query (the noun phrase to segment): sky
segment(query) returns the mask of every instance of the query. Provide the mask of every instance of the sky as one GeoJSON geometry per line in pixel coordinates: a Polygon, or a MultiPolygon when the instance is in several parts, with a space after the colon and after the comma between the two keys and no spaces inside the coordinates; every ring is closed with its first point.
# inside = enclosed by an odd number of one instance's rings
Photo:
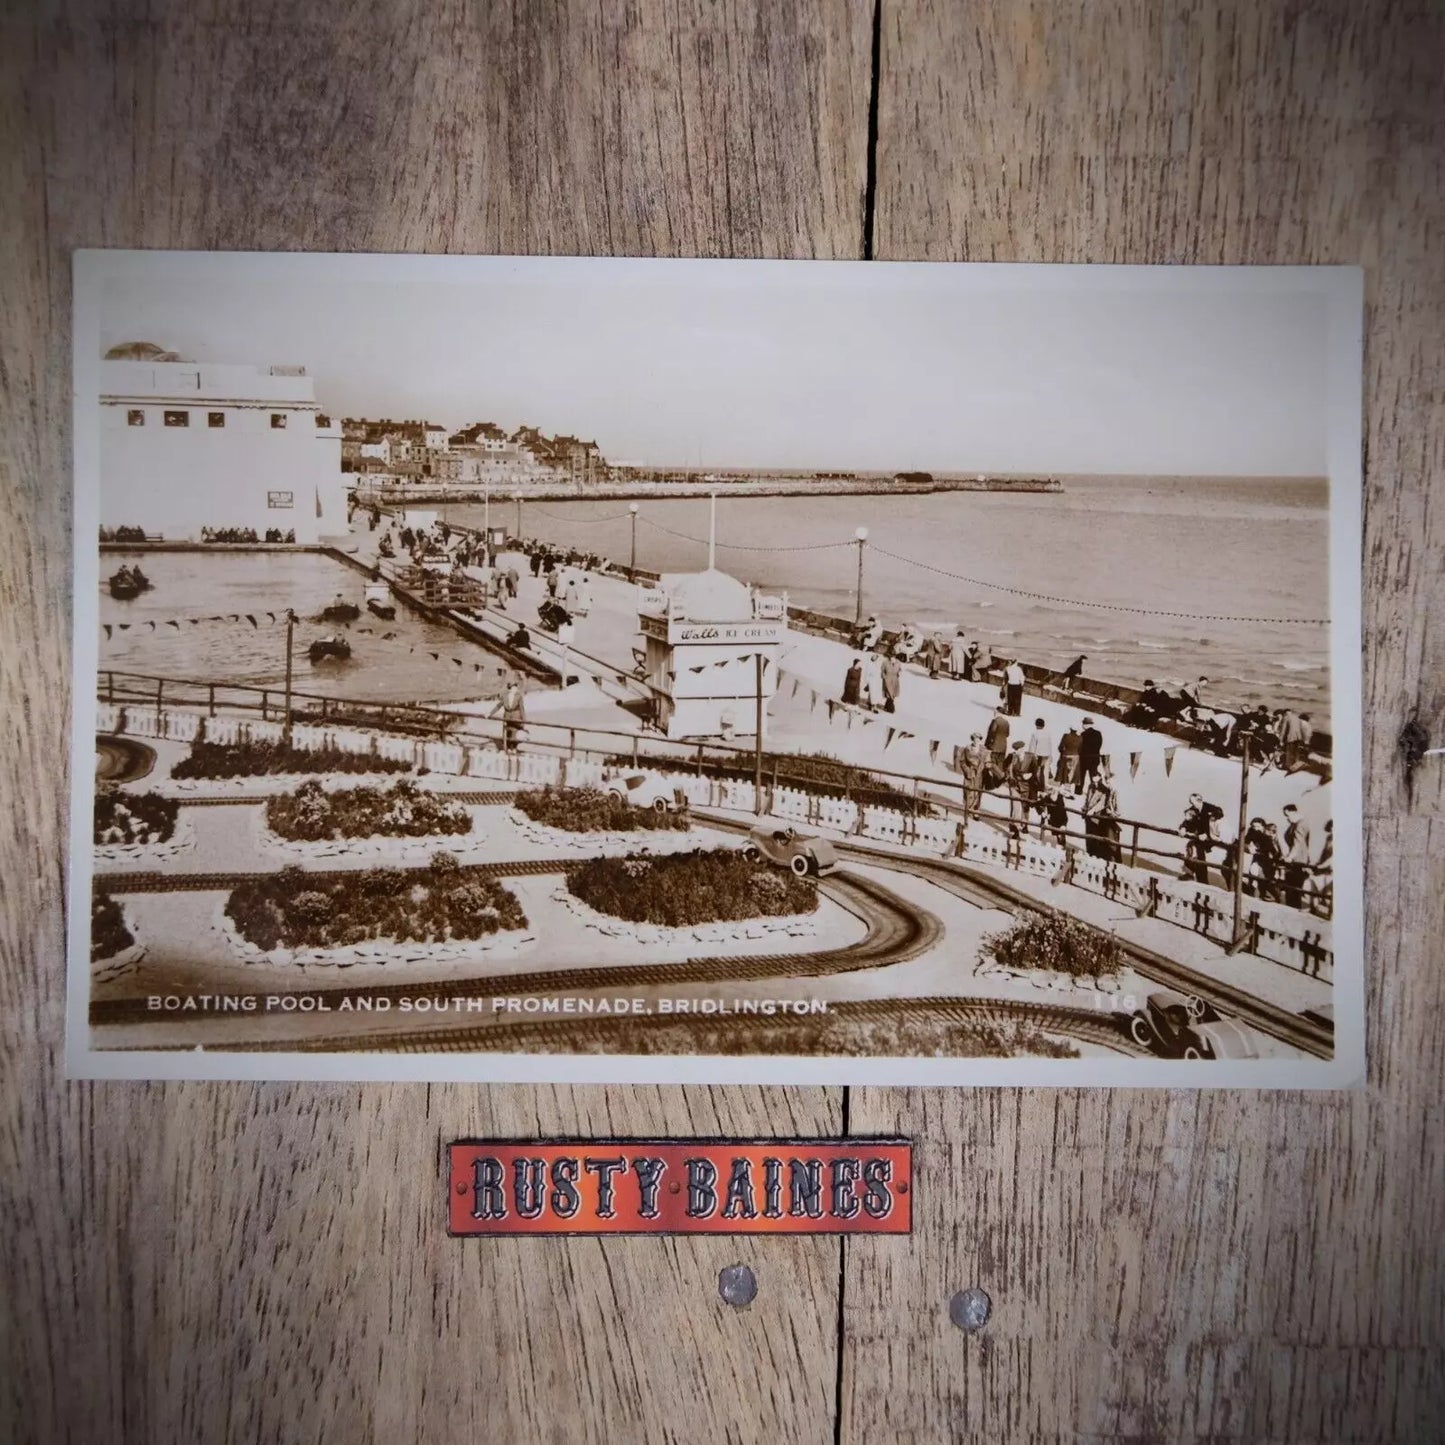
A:
{"type": "Polygon", "coordinates": [[[1328,302],[1318,276],[1287,269],[966,266],[868,263],[603,261],[552,259],[216,255],[106,252],[99,291],[101,346],[145,339],[200,361],[304,364],[313,375],[323,410],[343,416],[428,418],[453,428],[478,419],[595,439],[611,462],[845,470],[1182,475],[1326,475],[1328,302]]]}

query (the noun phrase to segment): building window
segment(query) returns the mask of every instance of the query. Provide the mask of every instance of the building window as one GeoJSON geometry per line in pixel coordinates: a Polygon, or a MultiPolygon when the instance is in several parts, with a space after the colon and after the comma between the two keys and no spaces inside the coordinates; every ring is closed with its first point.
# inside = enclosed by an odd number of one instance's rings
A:
{"type": "Polygon", "coordinates": [[[324,414],[317,414],[315,423],[318,428],[325,428],[331,426],[331,421],[330,417],[324,414]]]}
{"type": "Polygon", "coordinates": [[[270,419],[270,425],[272,429],[285,429],[287,422],[287,418],[285,413],[272,413],[270,419]]]}
{"type": "Polygon", "coordinates": [[[224,428],[226,423],[225,414],[222,412],[213,411],[208,413],[208,426],[213,429],[220,428],[224,428]]]}
{"type": "Polygon", "coordinates": [[[169,427],[189,427],[189,412],[185,410],[165,410],[164,415],[164,426],[169,427]]]}
{"type": "Polygon", "coordinates": [[[127,422],[128,426],[135,427],[145,426],[145,412],[141,409],[132,409],[127,411],[127,422]]]}

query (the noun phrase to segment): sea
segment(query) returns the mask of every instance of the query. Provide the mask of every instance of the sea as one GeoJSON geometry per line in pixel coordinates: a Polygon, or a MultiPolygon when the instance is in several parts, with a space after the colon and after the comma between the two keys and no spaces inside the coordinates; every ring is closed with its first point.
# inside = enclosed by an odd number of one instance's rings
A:
{"type": "MultiPolygon", "coordinates": [[[[1112,681],[1176,686],[1205,675],[1220,705],[1264,703],[1305,709],[1321,729],[1328,719],[1328,482],[1315,479],[1092,477],[1065,478],[1063,494],[951,493],[725,499],[717,502],[717,558],[720,568],[800,605],[851,619],[858,607],[856,528],[866,528],[861,609],[892,626],[908,621],[987,642],[995,654],[1061,667],[1083,653],[1085,674],[1112,681]]],[[[627,563],[633,531],[626,501],[524,502],[522,532],[627,563]]],[[[706,566],[709,504],[700,498],[639,502],[636,564],[651,571],[687,571],[706,566]]],[[[449,520],[481,526],[482,504],[459,504],[443,509],[449,520]]],[[[491,521],[514,526],[514,503],[492,507],[491,521]]]]}
{"type": "MultiPolygon", "coordinates": [[[[1317,728],[1328,727],[1328,540],[1328,484],[1316,480],[1066,477],[1062,494],[959,493],[721,498],[717,505],[717,560],[721,569],[806,607],[851,619],[858,604],[856,528],[866,527],[861,608],[892,626],[908,621],[986,641],[995,654],[1061,667],[1083,653],[1086,674],[1111,681],[1173,685],[1205,675],[1220,705],[1263,703],[1309,710],[1317,728]]],[[[304,654],[310,639],[339,629],[312,619],[335,598],[362,603],[362,578],[344,565],[319,554],[199,552],[106,554],[102,560],[100,667],[147,674],[278,686],[284,675],[284,629],[265,616],[292,606],[304,620],[296,639],[295,688],[302,692],[389,702],[463,700],[500,692],[504,670],[483,648],[400,608],[392,624],[365,615],[349,629],[353,660],[312,666],[304,654]],[[156,585],[131,603],[109,598],[103,582],[121,563],[139,561],[156,585]]],[[[632,529],[626,501],[525,501],[522,533],[628,562],[632,529]]],[[[655,571],[693,571],[706,565],[709,505],[704,499],[640,501],[636,565],[655,571]]],[[[449,521],[481,526],[484,506],[463,502],[440,509],[449,521]]],[[[490,521],[514,527],[517,509],[511,501],[492,506],[490,521]]]]}

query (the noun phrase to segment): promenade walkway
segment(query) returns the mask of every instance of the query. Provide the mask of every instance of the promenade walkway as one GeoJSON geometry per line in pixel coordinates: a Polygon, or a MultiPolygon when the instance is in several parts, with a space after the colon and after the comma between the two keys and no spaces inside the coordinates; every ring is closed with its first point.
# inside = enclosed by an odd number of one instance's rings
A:
{"type": "MultiPolygon", "coordinates": [[[[832,639],[792,630],[781,654],[781,683],[769,709],[767,746],[772,751],[825,753],[858,766],[935,779],[956,797],[960,779],[949,767],[954,747],[985,731],[999,700],[995,685],[929,677],[921,667],[905,667],[895,713],[874,715],[825,703],[839,697],[853,649],[832,639]]],[[[1091,716],[1103,737],[1103,753],[1111,763],[1122,816],[1169,829],[1177,829],[1192,792],[1223,808],[1222,837],[1234,837],[1241,773],[1240,763],[1064,702],[1025,695],[1020,717],[1010,718],[1011,741],[1026,741],[1041,717],[1055,747],[1069,725],[1081,730],[1091,716]]],[[[642,700],[647,690],[631,679],[642,640],[638,625],[637,588],[619,577],[589,572],[592,608],[576,620],[569,672],[593,683],[573,695],[529,695],[529,709],[544,708],[547,720],[638,732],[637,713],[622,704],[642,700]]],[[[1278,822],[1284,805],[1294,802],[1308,827],[1317,832],[1332,815],[1331,785],[1312,773],[1251,770],[1248,813],[1278,822]]],[[[504,551],[498,565],[517,569],[520,596],[487,616],[499,629],[523,622],[531,632],[536,653],[554,665],[561,661],[561,644],[537,625],[537,609],[547,595],[544,580],[532,576],[527,556],[504,551]]],[[[374,558],[377,535],[361,527],[344,542],[366,560],[374,558]]]]}

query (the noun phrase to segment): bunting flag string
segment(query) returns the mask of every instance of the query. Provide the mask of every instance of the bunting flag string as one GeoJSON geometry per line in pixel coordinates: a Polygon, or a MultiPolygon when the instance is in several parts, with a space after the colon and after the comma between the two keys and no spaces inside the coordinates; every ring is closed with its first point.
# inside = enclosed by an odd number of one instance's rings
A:
{"type": "Polygon", "coordinates": [[[1137,777],[1140,765],[1142,754],[1137,751],[1131,751],[1129,755],[1129,766],[1131,779],[1137,777]]]}
{"type": "MultiPolygon", "coordinates": [[[[143,628],[154,634],[162,625],[179,632],[206,624],[236,625],[244,621],[259,631],[262,619],[271,624],[304,621],[324,626],[326,620],[321,618],[300,619],[293,613],[268,611],[256,614],[220,614],[172,619],[149,619],[134,622],[102,623],[101,627],[108,641],[114,641],[117,634],[143,628]]],[[[508,669],[495,663],[488,664],[430,651],[412,644],[406,647],[408,655],[415,656],[419,651],[437,663],[450,662],[459,673],[469,669],[479,677],[490,672],[503,675],[508,669]]],[[[340,623],[345,631],[367,635],[377,642],[402,644],[403,640],[395,630],[380,632],[370,626],[353,627],[350,623],[340,623]]],[[[616,681],[626,684],[628,677],[619,673],[616,681]]]]}
{"type": "Polygon", "coordinates": [[[930,763],[936,762],[941,745],[940,739],[930,739],[928,743],[928,754],[930,763]]]}
{"type": "Polygon", "coordinates": [[[1178,746],[1165,748],[1163,753],[1164,765],[1166,776],[1171,776],[1174,759],[1178,746]]]}

